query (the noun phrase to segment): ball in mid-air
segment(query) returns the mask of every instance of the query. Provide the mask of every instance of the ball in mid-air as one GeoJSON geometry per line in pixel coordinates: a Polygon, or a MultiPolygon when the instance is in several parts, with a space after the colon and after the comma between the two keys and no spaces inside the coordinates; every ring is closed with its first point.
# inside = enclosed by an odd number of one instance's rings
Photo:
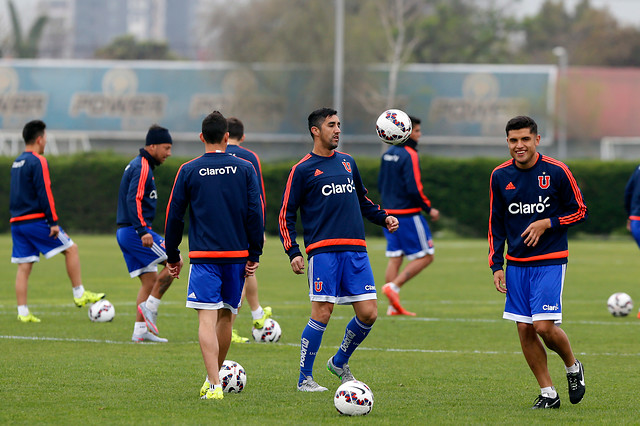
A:
{"type": "Polygon", "coordinates": [[[380,114],[376,122],[376,128],[377,134],[382,141],[388,144],[395,145],[403,143],[410,135],[412,131],[412,124],[408,115],[400,109],[389,109],[380,114]]]}

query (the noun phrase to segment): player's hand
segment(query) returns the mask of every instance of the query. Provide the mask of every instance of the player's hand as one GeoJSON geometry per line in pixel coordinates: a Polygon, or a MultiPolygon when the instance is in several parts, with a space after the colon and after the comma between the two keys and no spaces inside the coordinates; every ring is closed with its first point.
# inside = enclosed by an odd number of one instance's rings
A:
{"type": "Polygon", "coordinates": [[[304,258],[301,256],[297,256],[291,260],[291,266],[294,273],[299,274],[303,274],[304,272],[305,267],[304,258]]]}
{"type": "Polygon", "coordinates": [[[629,232],[631,232],[631,223],[630,219],[627,219],[627,222],[626,227],[629,232]]]}
{"type": "Polygon", "coordinates": [[[521,235],[524,239],[524,244],[530,247],[535,247],[539,241],[540,238],[546,230],[551,227],[551,220],[547,218],[535,221],[530,224],[521,235]]]}
{"type": "Polygon", "coordinates": [[[435,222],[439,220],[440,216],[440,213],[438,209],[432,208],[431,209],[429,213],[431,220],[435,222]]]}
{"type": "Polygon", "coordinates": [[[183,261],[181,257],[179,261],[180,262],[172,263],[167,263],[167,267],[169,271],[169,275],[175,279],[179,279],[179,275],[183,266],[183,261]]]}
{"type": "Polygon", "coordinates": [[[497,290],[498,291],[503,294],[507,292],[507,290],[504,271],[502,269],[495,271],[493,276],[494,278],[494,284],[497,290]]]}
{"type": "Polygon", "coordinates": [[[140,237],[142,242],[143,247],[145,247],[149,248],[153,246],[153,238],[151,234],[147,233],[140,237]]]}
{"type": "Polygon", "coordinates": [[[387,216],[385,220],[386,226],[389,232],[393,233],[394,232],[398,229],[399,225],[399,223],[398,219],[394,216],[387,216]]]}
{"type": "Polygon", "coordinates": [[[251,261],[248,260],[245,267],[245,277],[247,277],[254,276],[256,271],[259,266],[259,262],[251,261]]]}
{"type": "Polygon", "coordinates": [[[60,229],[58,225],[55,225],[50,227],[50,232],[49,237],[53,238],[57,238],[60,232],[60,229]]]}

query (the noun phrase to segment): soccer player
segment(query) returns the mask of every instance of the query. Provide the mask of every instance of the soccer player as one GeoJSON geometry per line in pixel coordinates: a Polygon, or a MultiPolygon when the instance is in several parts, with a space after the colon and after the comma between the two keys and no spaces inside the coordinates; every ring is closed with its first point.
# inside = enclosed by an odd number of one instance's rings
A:
{"type": "Polygon", "coordinates": [[[214,111],[203,120],[200,138],[205,145],[205,154],[182,165],[176,176],[167,211],[165,234],[169,269],[172,276],[178,278],[183,265],[178,248],[182,239],[185,211],[189,206],[189,251],[190,265],[186,306],[197,310],[199,322],[199,340],[207,377],[200,391],[202,399],[223,399],[223,393],[219,378],[219,371],[226,356],[231,343],[232,327],[232,315],[237,314],[245,278],[254,275],[258,267],[264,241],[264,225],[258,180],[253,166],[247,161],[225,153],[228,140],[227,121],[220,112],[214,111]]]}
{"type": "MultiPolygon", "coordinates": [[[[627,228],[631,233],[637,244],[640,248],[640,166],[637,166],[626,184],[624,195],[624,206],[628,216],[627,223],[627,228]]],[[[637,315],[640,319],[640,310],[637,315]]]]}
{"type": "MultiPolygon", "coordinates": [[[[266,202],[264,188],[264,184],[259,157],[252,151],[241,146],[245,139],[244,128],[242,121],[234,117],[227,118],[229,136],[227,148],[225,152],[248,161],[253,165],[258,177],[264,222],[266,224],[266,202]]],[[[246,297],[250,307],[253,321],[253,326],[258,329],[263,328],[266,319],[272,317],[272,308],[268,306],[263,309],[259,301],[258,292],[258,283],[255,275],[246,278],[243,293],[243,299],[246,297]]],[[[232,342],[237,343],[243,343],[248,341],[248,338],[240,336],[234,328],[232,331],[232,342]]]]}
{"type": "Polygon", "coordinates": [[[166,267],[158,274],[158,264],[166,264],[165,240],[150,227],[155,215],[158,196],[153,175],[153,169],[163,163],[171,155],[172,139],[168,130],[158,125],[152,125],[147,132],[145,146],[141,148],[138,156],[131,160],[125,169],[120,183],[117,213],[117,240],[122,252],[131,278],[139,277],[141,283],[136,302],[137,310],[132,338],[133,342],[167,342],[167,339],[158,337],[157,316],[161,298],[171,285],[173,279],[166,267]]]}
{"type": "Polygon", "coordinates": [[[507,145],[512,158],[493,169],[490,180],[489,261],[495,288],[506,296],[503,318],[515,321],[524,356],[540,387],[540,393],[532,408],[536,409],[559,408],[560,400],[548,370],[545,346],[558,354],[565,364],[571,403],[576,404],[582,400],[585,392],[584,370],[582,364],[575,358],[567,335],[558,325],[562,320],[562,297],[568,253],[567,228],[586,220],[588,212],[580,190],[569,168],[562,162],[536,152],[540,139],[536,123],[531,117],[517,116],[506,124],[507,145]],[[505,241],[508,246],[506,273],[503,269],[505,241]]]}
{"type": "Polygon", "coordinates": [[[71,282],[74,302],[79,307],[94,303],[105,297],[105,293],[94,293],[84,289],[82,281],[78,247],[58,224],[58,217],[55,206],[47,160],[43,156],[47,141],[46,124],[38,119],[25,124],[22,134],[25,142],[25,151],[16,158],[12,165],[10,191],[10,219],[13,245],[11,262],[18,264],[15,287],[17,300],[18,320],[25,323],[42,321],[29,311],[27,303],[28,281],[34,263],[39,261],[41,252],[47,260],[61,252],[65,255],[66,270],[71,282]]]}
{"type": "Polygon", "coordinates": [[[382,206],[388,213],[396,216],[400,224],[398,233],[392,233],[385,229],[384,233],[387,240],[386,255],[389,259],[386,270],[383,291],[389,301],[387,315],[408,315],[415,316],[416,314],[408,311],[401,305],[399,295],[400,289],[411,279],[433,262],[435,251],[430,230],[426,220],[420,211],[424,210],[434,222],[439,219],[439,211],[431,206],[431,202],[424,193],[421,177],[419,158],[416,148],[421,134],[421,120],[411,115],[412,131],[409,137],[404,143],[392,146],[382,155],[378,183],[382,201],[382,206]],[[402,272],[399,271],[406,255],[408,262],[402,272]]]}
{"type": "Polygon", "coordinates": [[[352,305],[355,315],[347,325],[342,343],[335,355],[328,359],[327,369],[344,382],[354,379],[348,364],[351,355],[369,333],[377,317],[377,307],[375,283],[366,250],[363,215],[372,222],[394,232],[398,226],[398,220],[381,209],[367,198],[367,191],[361,179],[355,161],[350,155],[336,151],[341,131],[339,118],[335,109],[323,108],[313,111],[308,118],[308,127],[313,139],[313,150],[291,168],[284,192],[279,217],[280,236],[294,273],[304,274],[305,264],[296,237],[296,221],[299,208],[304,232],[304,241],[309,261],[308,282],[311,305],[311,316],[302,333],[301,341],[300,372],[297,387],[298,391],[313,392],[328,390],[313,379],[313,365],[324,333],[336,303],[352,305]]]}

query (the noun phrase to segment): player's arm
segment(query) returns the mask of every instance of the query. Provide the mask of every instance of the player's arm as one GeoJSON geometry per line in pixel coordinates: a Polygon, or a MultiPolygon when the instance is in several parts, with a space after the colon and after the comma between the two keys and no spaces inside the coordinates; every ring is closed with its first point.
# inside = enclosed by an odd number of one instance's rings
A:
{"type": "MultiPolygon", "coordinates": [[[[257,176],[253,171],[253,166],[250,171],[247,167],[247,178],[248,210],[246,227],[249,245],[248,249],[249,253],[248,260],[257,265],[259,258],[262,253],[264,241],[264,224],[262,212],[263,205],[258,183],[257,176]]],[[[255,269],[248,268],[253,270],[255,273],[255,269]]]]}
{"type": "Polygon", "coordinates": [[[166,214],[165,231],[165,242],[169,272],[174,278],[178,278],[183,263],[180,253],[179,246],[181,242],[184,229],[184,215],[188,204],[186,183],[182,165],[179,170],[174,181],[174,185],[171,192],[166,214]]]}
{"type": "Polygon", "coordinates": [[[298,173],[296,173],[296,166],[290,172],[283,194],[278,220],[279,226],[279,235],[285,251],[289,257],[292,269],[294,273],[299,274],[304,268],[304,261],[299,246],[296,241],[296,228],[297,212],[302,195],[302,183],[298,173]]]}
{"type": "Polygon", "coordinates": [[[58,217],[56,212],[54,199],[51,187],[51,182],[47,160],[42,156],[37,156],[39,162],[35,163],[34,170],[32,177],[34,186],[36,190],[37,197],[40,208],[44,212],[46,220],[51,229],[50,236],[57,237],[59,230],[57,226],[58,217]]]}
{"type": "Polygon", "coordinates": [[[402,163],[402,175],[404,179],[405,186],[412,201],[421,207],[426,213],[430,215],[431,219],[435,221],[439,219],[439,211],[431,212],[432,209],[431,202],[424,193],[424,189],[421,177],[421,171],[418,154],[412,150],[407,150],[409,157],[402,163]]]}
{"type": "Polygon", "coordinates": [[[504,212],[506,211],[506,206],[501,193],[501,189],[498,184],[494,175],[495,171],[491,174],[490,185],[490,210],[488,236],[489,246],[489,256],[488,254],[489,265],[494,274],[494,280],[496,271],[502,271],[504,262],[504,250],[506,239],[506,232],[504,212]]]}
{"type": "Polygon", "coordinates": [[[149,167],[146,160],[142,158],[141,167],[134,167],[131,173],[131,177],[127,191],[126,202],[127,213],[132,225],[141,239],[145,247],[151,247],[153,242],[152,236],[148,234],[147,228],[148,226],[144,218],[143,213],[142,203],[146,189],[147,179],[149,175],[149,167]],[[149,244],[149,237],[151,240],[151,244],[149,244]],[[145,235],[148,236],[145,241],[145,235]]]}
{"type": "Polygon", "coordinates": [[[627,213],[627,217],[631,216],[632,205],[632,201],[634,192],[637,182],[640,178],[640,165],[634,171],[630,177],[625,187],[624,196],[624,207],[627,213]]]}
{"type": "Polygon", "coordinates": [[[561,183],[559,191],[560,191],[559,197],[561,204],[561,213],[556,217],[550,217],[551,228],[555,228],[560,226],[567,227],[575,225],[586,220],[588,216],[588,210],[580,190],[574,177],[568,167],[564,166],[561,173],[557,174],[561,183]]]}

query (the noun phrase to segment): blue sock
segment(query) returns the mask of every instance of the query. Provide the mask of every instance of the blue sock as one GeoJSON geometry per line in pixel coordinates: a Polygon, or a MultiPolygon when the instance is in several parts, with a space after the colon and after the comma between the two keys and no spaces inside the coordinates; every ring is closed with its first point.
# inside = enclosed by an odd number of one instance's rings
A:
{"type": "Polygon", "coordinates": [[[333,362],[335,366],[341,368],[344,364],[348,363],[350,357],[355,350],[370,332],[372,327],[363,323],[362,323],[355,315],[346,327],[344,339],[333,358],[333,362]]]}
{"type": "Polygon", "coordinates": [[[313,365],[318,351],[321,344],[323,334],[326,329],[326,324],[310,319],[307,324],[302,333],[301,342],[300,365],[300,369],[299,384],[306,378],[312,376],[313,365]]]}

